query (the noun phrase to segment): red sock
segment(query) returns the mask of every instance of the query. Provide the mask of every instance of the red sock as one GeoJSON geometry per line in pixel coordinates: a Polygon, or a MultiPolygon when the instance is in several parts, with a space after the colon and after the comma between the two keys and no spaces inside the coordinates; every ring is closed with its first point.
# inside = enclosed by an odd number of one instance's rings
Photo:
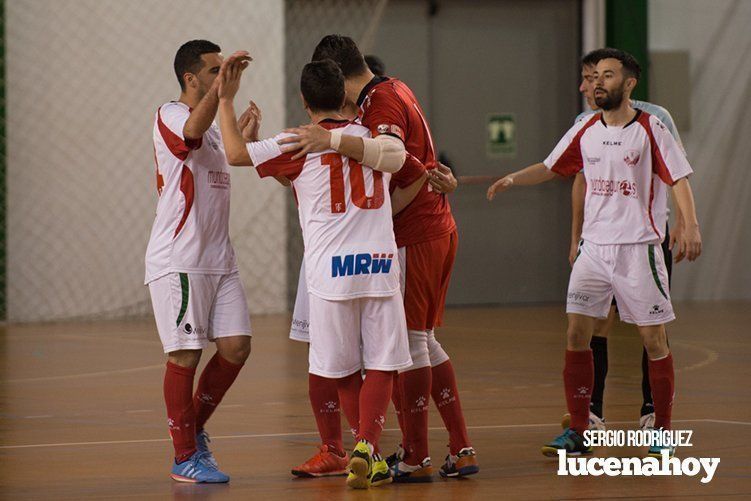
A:
{"type": "Polygon", "coordinates": [[[566,350],[563,378],[568,410],[571,416],[571,428],[581,435],[588,429],[589,408],[594,380],[594,366],[592,350],[578,351],[566,350]]]}
{"type": "Polygon", "coordinates": [[[440,413],[445,426],[449,434],[449,446],[451,454],[456,455],[462,448],[471,447],[461,406],[454,369],[449,359],[445,362],[432,368],[432,386],[431,391],[433,399],[440,413]]]}
{"type": "Polygon", "coordinates": [[[376,447],[385,423],[385,415],[391,396],[395,372],[391,371],[367,370],[365,379],[361,388],[359,401],[360,415],[358,439],[365,439],[376,447]]]}
{"type": "Polygon", "coordinates": [[[672,353],[660,360],[649,360],[649,377],[654,404],[655,418],[655,428],[671,429],[671,421],[672,407],[675,387],[674,382],[674,371],[672,353]]]}
{"type": "Polygon", "coordinates": [[[314,375],[309,373],[309,398],[321,440],[322,444],[338,454],[343,454],[343,449],[340,414],[340,401],[337,389],[337,380],[314,375]]]}
{"type": "Polygon", "coordinates": [[[182,462],[191,456],[196,451],[195,442],[195,411],[193,406],[192,391],[195,369],[182,367],[167,361],[164,379],[164,395],[167,412],[169,430],[174,445],[176,462],[182,462]]]}
{"type": "Polygon", "coordinates": [[[346,377],[337,379],[336,382],[338,390],[338,397],[341,402],[341,406],[346,418],[354,439],[357,437],[359,424],[359,397],[363,381],[361,373],[359,371],[346,377]]]}
{"type": "Polygon", "coordinates": [[[233,364],[222,357],[216,352],[204,369],[199,379],[198,384],[193,399],[193,403],[196,414],[196,430],[202,430],[205,424],[223,398],[226,392],[233,383],[243,366],[243,364],[233,364]]]}
{"type": "Polygon", "coordinates": [[[424,458],[429,457],[428,446],[428,414],[431,384],[431,367],[423,367],[401,373],[397,377],[402,380],[401,385],[403,389],[403,416],[407,442],[403,444],[405,451],[405,463],[412,465],[419,465],[424,458]]]}
{"type": "Polygon", "coordinates": [[[403,397],[402,380],[397,373],[393,378],[392,399],[402,437],[400,444],[404,447],[406,443],[406,429],[404,421],[403,406],[403,397]]]}

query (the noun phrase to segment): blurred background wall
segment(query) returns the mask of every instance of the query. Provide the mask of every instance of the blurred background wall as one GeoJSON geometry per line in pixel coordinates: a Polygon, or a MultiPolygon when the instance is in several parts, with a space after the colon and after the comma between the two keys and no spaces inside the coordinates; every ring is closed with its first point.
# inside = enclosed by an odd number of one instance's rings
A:
{"type": "MultiPolygon", "coordinates": [[[[264,111],[263,136],[307,120],[299,101],[299,73],[320,37],[329,33],[346,33],[384,61],[388,74],[407,81],[422,102],[442,157],[460,175],[499,175],[544,159],[581,109],[577,65],[583,51],[605,37],[606,11],[623,0],[440,0],[219,0],[208,2],[193,0],[16,0],[4,2],[6,130],[6,284],[7,318],[12,321],[149,316],[151,307],[143,279],[143,258],[156,204],[151,134],[154,112],[161,103],[180,96],[171,63],[178,45],[192,38],[207,38],[220,44],[226,54],[243,47],[255,56],[240,93],[238,108],[252,97],[264,111]],[[499,119],[511,134],[501,146],[490,140],[499,119]]],[[[705,241],[705,252],[698,262],[677,266],[672,296],[679,300],[751,299],[751,223],[751,180],[745,169],[751,150],[751,124],[745,106],[751,96],[751,29],[751,2],[736,0],[640,0],[650,60],[649,99],[666,106],[674,114],[696,174],[691,178],[705,241]]],[[[567,259],[570,222],[570,181],[562,180],[508,194],[490,205],[484,200],[485,185],[463,186],[450,198],[460,233],[460,247],[448,301],[450,305],[562,302],[569,273],[567,259]]],[[[302,247],[294,203],[287,189],[261,181],[249,170],[237,169],[234,173],[231,231],[252,313],[284,312],[294,299],[302,247]]]]}

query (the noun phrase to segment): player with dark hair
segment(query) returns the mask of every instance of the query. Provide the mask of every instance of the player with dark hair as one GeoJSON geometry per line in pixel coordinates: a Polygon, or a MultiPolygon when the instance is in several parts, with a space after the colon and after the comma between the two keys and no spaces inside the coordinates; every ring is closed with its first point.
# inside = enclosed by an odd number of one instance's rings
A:
{"type": "MultiPolygon", "coordinates": [[[[157,328],[168,359],[164,379],[164,394],[169,428],[175,451],[171,474],[173,480],[195,483],[224,483],[230,478],[218,469],[216,461],[208,448],[209,439],[204,426],[241,370],[251,350],[251,329],[245,293],[238,272],[234,252],[228,235],[230,184],[229,166],[220,149],[221,137],[218,127],[213,122],[218,106],[218,72],[223,61],[219,46],[204,40],[193,40],[182,45],[175,56],[174,67],[182,91],[179,99],[160,106],[156,114],[153,132],[156,167],[156,182],[159,200],[145,259],[146,271],[145,283],[149,286],[157,328]],[[204,369],[193,394],[194,377],[203,349],[213,341],[217,350],[204,369]]],[[[247,53],[237,52],[228,60],[245,62],[249,59],[247,53]]],[[[246,110],[240,125],[248,135],[246,110]]]]}
{"type": "MultiPolygon", "coordinates": [[[[621,320],[637,325],[649,358],[649,372],[654,402],[656,428],[670,429],[675,386],[673,362],[665,332],[665,324],[675,318],[669,294],[664,258],[659,245],[664,237],[668,186],[681,209],[685,229],[678,244],[691,262],[701,254],[701,238],[688,176],[693,172],[681,148],[659,119],[631,106],[630,95],[638,81],[638,65],[628,53],[614,50],[598,62],[594,74],[595,84],[594,97],[600,112],[575,124],[563,137],[545,161],[505,176],[488,188],[488,200],[516,185],[525,186],[549,181],[559,175],[570,176],[583,171],[588,193],[585,203],[582,238],[570,278],[567,299],[568,328],[563,379],[571,426],[542,449],[543,454],[555,457],[560,449],[569,454],[588,454],[593,450],[584,443],[583,434],[587,428],[594,377],[594,364],[590,345],[596,319],[606,317],[613,297],[617,297],[621,320]]],[[[650,446],[649,455],[659,457],[664,449],[673,456],[674,447],[660,443],[650,446]]]]}
{"type": "Polygon", "coordinates": [[[385,76],[385,65],[383,61],[379,57],[375,55],[365,55],[364,58],[367,65],[371,72],[376,76],[381,77],[385,76]]]}
{"type": "MultiPolygon", "coordinates": [[[[616,302],[615,298],[606,319],[596,319],[591,345],[594,361],[594,384],[590,407],[589,424],[590,429],[605,429],[604,408],[604,397],[605,381],[608,370],[608,360],[607,339],[616,317],[616,302]]],[[[594,99],[594,72],[598,62],[608,57],[614,49],[605,48],[591,51],[582,58],[581,65],[582,80],[579,88],[590,109],[577,116],[575,122],[582,120],[596,112],[599,108],[594,99]]],[[[583,174],[579,173],[576,177],[572,189],[572,228],[569,261],[572,266],[576,256],[581,237],[586,188],[583,174]]],[[[655,417],[649,376],[647,351],[643,348],[642,359],[642,390],[643,402],[640,409],[639,425],[641,429],[648,429],[654,426],[655,417]]],[[[658,118],[668,129],[680,147],[683,148],[679,133],[669,112],[663,107],[647,102],[631,99],[632,107],[646,112],[658,118]]],[[[672,274],[672,249],[676,239],[682,232],[682,217],[676,205],[676,226],[672,233],[666,222],[665,237],[661,243],[670,284],[672,274]]],[[[564,428],[569,427],[570,417],[567,413],[561,422],[564,428]]],[[[682,261],[684,255],[676,254],[676,262],[682,261]]]]}
{"type": "MultiPolygon", "coordinates": [[[[468,437],[459,399],[454,371],[448,356],[436,339],[433,329],[441,324],[444,302],[457,245],[457,232],[446,194],[440,188],[450,191],[456,187],[455,178],[440,170],[428,125],[413,92],[401,80],[385,77],[377,77],[369,70],[361,53],[351,38],[339,35],[328,35],[321,40],[314,51],[312,60],[333,59],[342,68],[348,102],[359,106],[361,123],[369,128],[374,137],[364,153],[372,158],[381,158],[384,144],[406,153],[406,164],[420,167],[407,169],[392,178],[391,190],[420,182],[420,190],[414,200],[394,217],[394,229],[403,271],[402,275],[412,366],[401,372],[395,382],[394,401],[403,435],[402,446],[393,459],[392,471],[396,482],[422,482],[432,480],[432,466],[428,451],[427,406],[431,393],[449,432],[450,452],[440,471],[442,476],[455,477],[469,475],[479,471],[475,454],[468,437]],[[429,183],[421,183],[417,174],[428,170],[429,183]]],[[[345,155],[352,153],[355,138],[316,126],[304,126],[290,130],[295,136],[280,141],[286,151],[300,150],[294,157],[331,148],[345,155]]]]}
{"type": "Polygon", "coordinates": [[[294,158],[291,154],[282,152],[279,141],[291,134],[282,133],[272,138],[245,144],[235,120],[233,102],[243,68],[237,64],[223,65],[220,77],[220,120],[227,159],[231,165],[254,166],[261,177],[286,177],[295,190],[305,246],[306,278],[310,308],[310,328],[309,373],[335,383],[348,421],[357,423],[357,443],[349,460],[347,485],[354,488],[366,488],[391,482],[387,464],[377,455],[377,444],[382,431],[396,371],[411,365],[403,303],[399,282],[399,270],[392,224],[390,198],[385,196],[391,174],[403,168],[404,156],[385,155],[368,162],[364,146],[371,139],[369,130],[348,120],[340,113],[345,99],[343,75],[333,60],[310,62],[303,68],[300,87],[305,108],[312,121],[326,130],[345,132],[353,139],[355,151],[347,157],[331,149],[294,158]],[[361,378],[361,368],[365,369],[365,379],[361,378]]]}

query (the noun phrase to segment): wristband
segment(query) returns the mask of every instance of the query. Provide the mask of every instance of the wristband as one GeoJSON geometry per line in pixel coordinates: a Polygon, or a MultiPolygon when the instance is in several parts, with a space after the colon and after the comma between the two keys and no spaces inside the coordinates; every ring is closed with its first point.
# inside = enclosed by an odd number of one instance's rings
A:
{"type": "Polygon", "coordinates": [[[330,148],[336,151],[338,151],[338,149],[340,145],[341,140],[342,132],[341,130],[335,130],[330,132],[330,148]]]}

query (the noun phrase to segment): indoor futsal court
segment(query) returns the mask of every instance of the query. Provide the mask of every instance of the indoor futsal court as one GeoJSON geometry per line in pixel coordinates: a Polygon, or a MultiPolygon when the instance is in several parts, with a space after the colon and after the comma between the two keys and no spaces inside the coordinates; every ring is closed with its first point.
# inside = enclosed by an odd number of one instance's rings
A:
{"type": "Polygon", "coordinates": [[[442,499],[751,499],[751,284],[751,179],[747,171],[751,120],[746,110],[751,82],[750,0],[0,0],[0,443],[0,500],[442,499]]]}

